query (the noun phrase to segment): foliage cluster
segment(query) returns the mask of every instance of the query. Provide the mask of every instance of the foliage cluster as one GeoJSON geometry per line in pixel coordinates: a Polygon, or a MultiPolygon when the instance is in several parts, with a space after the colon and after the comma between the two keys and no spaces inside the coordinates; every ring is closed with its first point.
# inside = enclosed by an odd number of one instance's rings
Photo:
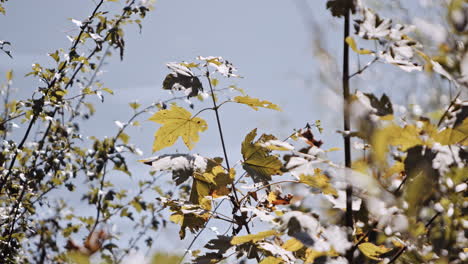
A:
{"type": "MultiPolygon", "coordinates": [[[[347,87],[351,79],[377,63],[390,64],[412,74],[434,74],[458,90],[446,108],[431,114],[395,111],[390,98],[384,94],[379,96],[356,89],[345,97],[344,113],[353,127],[338,131],[362,154],[346,167],[331,160],[326,155],[340,148],[323,149],[319,134],[324,132],[319,121],[291,131],[291,135],[284,139],[252,129],[241,143],[241,161],[231,165],[224,139],[229,134],[222,130],[221,108],[228,103],[244,105],[255,111],[262,109],[281,111],[279,106],[266,100],[251,97],[234,85],[224,87],[219,84],[240,77],[232,63],[221,57],[197,57],[195,61],[167,63],[169,71],[163,83],[163,89],[172,91],[177,97],[144,107],[136,103],[129,103],[135,113],[126,123],[117,122],[118,130],[114,136],[101,139],[80,135],[80,123],[94,114],[94,107],[85,99],[92,94],[101,98],[112,91],[95,79],[102,62],[113,47],[123,59],[125,45],[122,26],[131,23],[140,24],[149,8],[145,2],[126,1],[121,13],[114,16],[101,10],[105,1],[101,0],[88,18],[82,21],[72,20],[81,29],[68,50],[57,50],[49,55],[56,63],[56,68],[47,68],[35,63],[30,75],[39,79],[46,85],[37,89],[30,100],[9,101],[8,94],[13,78],[12,71],[7,74],[4,110],[1,118],[0,189],[0,254],[7,263],[90,262],[118,263],[143,239],[150,248],[153,242],[151,233],[167,225],[163,211],[171,212],[168,220],[180,226],[179,237],[184,240],[188,232],[196,234],[183,258],[194,263],[241,263],[249,260],[264,264],[285,263],[462,263],[468,259],[467,220],[468,103],[462,100],[467,85],[462,66],[468,40],[459,16],[466,14],[466,1],[453,0],[448,7],[449,21],[453,27],[451,37],[432,56],[412,34],[413,26],[394,23],[391,19],[383,18],[359,1],[328,0],[326,7],[347,26],[352,11],[355,34],[345,34],[343,46],[371,59],[360,71],[343,76],[343,84],[347,87]],[[128,155],[139,154],[138,148],[130,143],[126,129],[140,125],[137,118],[145,115],[158,125],[153,144],[154,153],[172,146],[180,139],[190,151],[199,140],[200,134],[212,126],[218,131],[223,157],[205,157],[190,152],[160,155],[140,160],[151,167],[151,176],[139,182],[138,191],[131,193],[115,185],[106,175],[116,170],[132,175],[125,159],[128,155]],[[95,216],[74,213],[62,200],[51,206],[48,193],[57,190],[81,193],[83,202],[95,207],[95,216]],[[130,221],[139,232],[126,246],[118,242],[119,235],[101,227],[118,220],[130,221]],[[193,244],[210,222],[227,227],[227,231],[211,239],[203,249],[191,249],[193,244]],[[176,192],[163,191],[155,180],[170,173],[176,192]],[[195,114],[176,103],[180,99],[190,99],[203,107],[195,114]],[[24,135],[18,138],[10,133],[17,120],[27,125],[24,135]],[[210,125],[202,117],[210,112],[216,116],[216,124],[210,125]],[[54,214],[43,218],[38,212],[46,207],[54,208],[54,214]],[[85,234],[83,243],[71,239],[72,234],[85,234]],[[34,127],[38,132],[36,141],[29,140],[34,127]],[[149,200],[143,198],[148,191],[158,198],[149,200]],[[83,47],[85,43],[95,45],[91,52],[83,47]],[[58,242],[68,240],[66,247],[58,242]],[[320,201],[320,207],[310,201],[320,201]]],[[[155,261],[178,262],[180,258],[155,255],[155,261]]],[[[345,55],[344,65],[350,63],[345,55]]],[[[344,151],[350,151],[348,143],[344,151]]]]}

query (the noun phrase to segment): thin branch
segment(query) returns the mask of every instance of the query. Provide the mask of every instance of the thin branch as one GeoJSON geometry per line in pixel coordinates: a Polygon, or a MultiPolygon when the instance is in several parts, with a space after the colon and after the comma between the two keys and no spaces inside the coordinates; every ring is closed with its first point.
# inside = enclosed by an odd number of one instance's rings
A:
{"type": "MultiPolygon", "coordinates": [[[[391,260],[387,263],[389,264],[393,263],[406,251],[407,247],[406,245],[400,249],[395,256],[393,256],[391,260]]],[[[430,226],[441,213],[439,212],[437,212],[425,225],[425,227],[426,229],[430,227],[430,226]]]]}
{"type": "Polygon", "coordinates": [[[373,64],[378,61],[378,59],[380,58],[376,57],[368,63],[362,68],[358,70],[358,71],[354,73],[349,76],[349,79],[353,78],[353,77],[362,73],[367,69],[373,64]]]}
{"type": "Polygon", "coordinates": [[[449,105],[440,119],[437,125],[438,128],[442,123],[446,116],[447,116],[448,112],[450,109],[455,103],[458,98],[461,94],[461,89],[460,89],[456,96],[451,101],[449,105]]]}
{"type": "MultiPolygon", "coordinates": [[[[350,22],[350,11],[348,7],[345,12],[344,19],[343,52],[343,74],[342,78],[343,94],[343,107],[344,129],[345,132],[350,131],[350,114],[349,99],[350,95],[349,86],[349,46],[345,40],[350,34],[349,32],[350,22]]],[[[352,185],[348,183],[346,189],[346,205],[345,220],[346,226],[352,230],[353,228],[352,194],[353,192],[352,185]]],[[[344,137],[345,159],[345,165],[347,168],[351,168],[351,152],[350,137],[344,137]]],[[[346,257],[349,263],[352,264],[353,262],[353,255],[352,250],[347,250],[346,257]]]]}

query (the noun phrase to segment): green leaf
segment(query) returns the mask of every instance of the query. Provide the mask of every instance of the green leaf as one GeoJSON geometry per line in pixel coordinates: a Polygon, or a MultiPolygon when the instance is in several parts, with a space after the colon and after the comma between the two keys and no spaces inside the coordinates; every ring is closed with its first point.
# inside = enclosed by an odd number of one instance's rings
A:
{"type": "Polygon", "coordinates": [[[232,245],[236,245],[243,244],[248,242],[252,242],[254,243],[258,241],[260,241],[270,236],[276,235],[280,235],[279,234],[276,230],[270,230],[266,231],[260,232],[256,234],[251,234],[243,236],[236,236],[232,238],[231,243],[232,245]]]}
{"type": "Polygon", "coordinates": [[[243,165],[244,169],[248,172],[255,182],[265,182],[270,181],[272,175],[281,175],[282,162],[280,161],[278,157],[270,154],[271,151],[264,147],[262,147],[260,143],[263,143],[267,141],[277,139],[271,135],[267,135],[263,134],[255,143],[253,141],[257,134],[255,128],[246,136],[242,144],[241,149],[242,154],[244,159],[243,165]]]}
{"type": "Polygon", "coordinates": [[[350,36],[348,36],[345,41],[350,46],[353,51],[357,53],[363,55],[370,54],[374,53],[372,51],[365,49],[358,49],[355,40],[350,36]]]}
{"type": "Polygon", "coordinates": [[[234,98],[234,102],[247,105],[257,111],[260,107],[271,109],[279,111],[282,111],[280,107],[273,103],[268,101],[264,100],[263,101],[257,98],[253,98],[248,96],[238,96],[234,98]]]}
{"type": "Polygon", "coordinates": [[[181,107],[173,105],[169,110],[161,110],[154,114],[149,120],[164,125],[155,133],[155,140],[153,144],[153,152],[154,152],[173,145],[180,136],[186,145],[190,150],[194,147],[194,143],[199,141],[199,133],[204,131],[208,128],[206,121],[197,117],[191,117],[191,113],[181,107]]]}
{"type": "Polygon", "coordinates": [[[371,259],[376,260],[381,260],[381,258],[379,256],[386,253],[390,251],[392,249],[387,248],[384,246],[377,246],[371,243],[367,242],[359,244],[358,246],[359,250],[366,256],[371,259]]]}

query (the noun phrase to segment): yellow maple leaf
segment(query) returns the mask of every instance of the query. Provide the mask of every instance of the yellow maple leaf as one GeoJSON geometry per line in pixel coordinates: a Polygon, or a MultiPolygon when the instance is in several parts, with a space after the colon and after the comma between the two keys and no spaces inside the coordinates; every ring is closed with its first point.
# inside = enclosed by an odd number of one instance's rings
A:
{"type": "Polygon", "coordinates": [[[238,96],[234,98],[234,102],[244,104],[252,108],[257,111],[260,107],[271,109],[279,111],[282,111],[280,107],[277,105],[265,100],[261,100],[257,98],[253,98],[248,96],[238,96]]]}
{"type": "Polygon", "coordinates": [[[383,245],[379,246],[373,244],[368,242],[367,242],[359,244],[358,246],[359,250],[366,256],[374,260],[381,260],[381,259],[380,255],[384,254],[390,251],[392,249],[384,247],[383,245]]]}
{"type": "Polygon", "coordinates": [[[175,105],[168,109],[159,111],[149,118],[149,120],[164,125],[155,133],[155,140],[153,144],[153,152],[157,151],[175,144],[176,140],[181,137],[186,146],[191,150],[194,146],[194,143],[199,141],[199,133],[204,131],[208,128],[206,121],[197,117],[192,117],[190,112],[181,107],[175,105]]]}
{"type": "Polygon", "coordinates": [[[270,230],[266,231],[260,232],[256,234],[252,234],[241,236],[237,236],[233,237],[231,241],[231,245],[236,245],[243,244],[248,242],[252,242],[254,243],[258,241],[260,241],[266,238],[267,237],[275,235],[279,235],[279,233],[275,230],[270,230]]]}
{"type": "Polygon", "coordinates": [[[271,155],[269,150],[265,148],[260,144],[270,140],[275,140],[275,136],[263,134],[256,142],[253,142],[257,134],[257,129],[254,129],[246,136],[242,144],[241,149],[242,155],[244,159],[243,166],[244,168],[254,180],[255,182],[270,181],[272,175],[282,175],[281,167],[282,169],[282,163],[277,156],[271,155]]]}

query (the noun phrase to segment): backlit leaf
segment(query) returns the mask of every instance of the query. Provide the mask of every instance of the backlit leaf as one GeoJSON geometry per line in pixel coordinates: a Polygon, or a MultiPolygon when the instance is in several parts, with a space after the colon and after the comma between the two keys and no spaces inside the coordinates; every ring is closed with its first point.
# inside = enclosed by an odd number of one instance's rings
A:
{"type": "Polygon", "coordinates": [[[433,137],[435,141],[439,142],[443,145],[450,145],[460,143],[464,145],[468,145],[468,118],[465,118],[463,122],[459,125],[452,129],[453,128],[447,128],[438,133],[433,137]]]}
{"type": "Polygon", "coordinates": [[[378,161],[382,162],[385,161],[386,154],[390,145],[397,146],[403,151],[405,151],[410,148],[417,145],[422,145],[424,144],[423,140],[419,137],[419,132],[417,127],[413,125],[408,125],[403,128],[397,125],[392,124],[376,131],[373,135],[371,141],[374,148],[373,151],[374,158],[378,161]]]}
{"type": "Polygon", "coordinates": [[[165,110],[161,110],[154,114],[149,120],[150,120],[163,125],[155,134],[155,140],[153,144],[153,151],[157,151],[173,145],[179,137],[181,137],[186,146],[190,149],[194,148],[194,143],[199,141],[199,133],[204,131],[208,128],[206,121],[197,117],[191,117],[191,113],[181,107],[173,105],[170,109],[165,110]]]}
{"type": "Polygon", "coordinates": [[[10,70],[8,72],[7,70],[6,76],[6,80],[9,82],[11,82],[13,78],[13,72],[14,71],[10,70]]]}
{"type": "Polygon", "coordinates": [[[253,98],[248,96],[238,96],[234,98],[234,102],[247,105],[257,111],[260,107],[271,109],[279,111],[282,111],[280,107],[273,103],[265,100],[261,100],[257,98],[253,98]]]}
{"type": "Polygon", "coordinates": [[[297,251],[304,247],[304,245],[298,240],[294,238],[291,239],[285,242],[282,246],[283,249],[293,252],[297,251]]]}
{"type": "Polygon", "coordinates": [[[260,232],[256,234],[251,234],[243,236],[236,236],[231,240],[231,244],[234,245],[245,244],[243,243],[251,242],[256,243],[254,242],[260,241],[270,236],[276,235],[280,235],[279,234],[276,230],[270,230],[266,231],[260,232]]]}
{"type": "Polygon", "coordinates": [[[312,176],[308,175],[300,175],[300,182],[304,183],[311,187],[319,189],[324,193],[322,194],[330,194],[336,196],[338,196],[337,190],[330,184],[330,180],[325,174],[321,173],[316,173],[312,176]]]}
{"type": "Polygon", "coordinates": [[[359,250],[366,256],[371,259],[377,260],[381,260],[381,258],[379,256],[386,253],[390,251],[392,249],[387,248],[384,246],[377,246],[371,243],[367,242],[359,244],[358,246],[359,250]]]}
{"type": "Polygon", "coordinates": [[[270,150],[261,146],[261,143],[277,139],[273,136],[264,134],[254,143],[253,141],[257,134],[255,128],[246,136],[242,144],[241,150],[244,160],[243,165],[244,169],[248,172],[255,182],[263,182],[271,180],[271,175],[281,175],[282,162],[280,161],[278,157],[270,154],[270,150]]]}
{"type": "Polygon", "coordinates": [[[363,55],[370,54],[374,53],[372,51],[365,49],[358,49],[355,40],[350,36],[348,36],[345,41],[353,51],[357,53],[363,55]]]}

